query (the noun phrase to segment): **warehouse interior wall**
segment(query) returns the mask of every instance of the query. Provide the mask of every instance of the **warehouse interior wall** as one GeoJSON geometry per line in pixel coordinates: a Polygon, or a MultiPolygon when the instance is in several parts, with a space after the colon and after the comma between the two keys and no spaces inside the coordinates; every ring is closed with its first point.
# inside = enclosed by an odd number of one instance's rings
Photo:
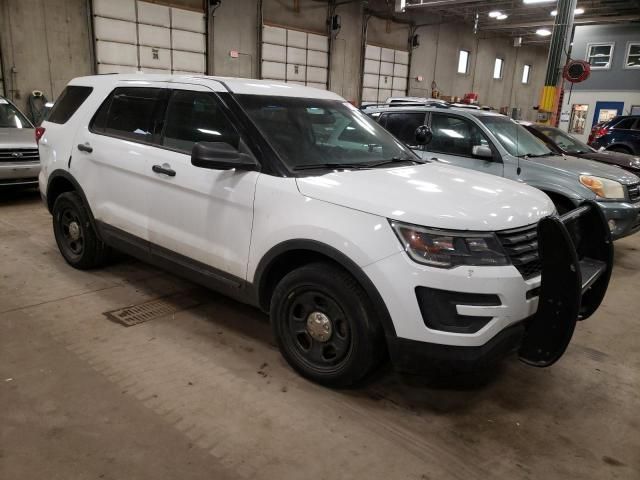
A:
{"type": "Polygon", "coordinates": [[[5,75],[5,88],[7,96],[21,108],[25,110],[28,97],[33,90],[41,90],[49,100],[55,99],[71,78],[92,74],[93,67],[86,0],[0,0],[0,44],[2,48],[2,58],[5,75]]]}
{"type": "MultiPolygon", "coordinates": [[[[521,108],[521,118],[533,120],[546,69],[547,51],[545,47],[526,45],[516,48],[508,38],[485,38],[482,32],[476,36],[468,24],[441,24],[417,27],[419,46],[412,49],[408,89],[409,95],[429,97],[433,80],[442,95],[461,96],[468,92],[479,93],[480,103],[496,108],[507,107],[521,108]],[[465,74],[456,73],[460,48],[470,52],[469,71],[465,74]],[[502,79],[492,79],[494,61],[498,56],[505,61],[502,79]],[[521,82],[524,64],[531,65],[531,79],[526,85],[521,82]]],[[[70,79],[77,76],[92,74],[94,70],[86,0],[0,0],[0,37],[7,95],[23,107],[30,92],[35,89],[43,90],[49,99],[55,99],[70,79]]],[[[330,11],[326,3],[309,0],[232,0],[224,0],[209,19],[209,72],[216,75],[259,78],[260,74],[260,27],[262,22],[324,34],[328,33],[327,21],[330,11]],[[262,4],[262,20],[259,9],[262,4]]],[[[362,78],[362,52],[363,42],[395,49],[408,50],[409,25],[374,17],[368,17],[365,40],[363,36],[363,24],[366,18],[361,1],[337,4],[336,12],[341,18],[341,28],[331,41],[329,84],[331,90],[354,102],[359,100],[362,78]]],[[[201,0],[185,0],[182,5],[195,8],[203,6],[201,0]]]]}

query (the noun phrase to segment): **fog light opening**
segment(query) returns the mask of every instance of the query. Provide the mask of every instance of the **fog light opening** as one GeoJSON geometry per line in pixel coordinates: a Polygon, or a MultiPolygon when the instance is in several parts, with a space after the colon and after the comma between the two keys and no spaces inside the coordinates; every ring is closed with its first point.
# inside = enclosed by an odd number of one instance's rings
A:
{"type": "Polygon", "coordinates": [[[608,221],[608,225],[611,232],[613,232],[616,228],[617,225],[615,220],[611,219],[609,220],[608,221]]]}

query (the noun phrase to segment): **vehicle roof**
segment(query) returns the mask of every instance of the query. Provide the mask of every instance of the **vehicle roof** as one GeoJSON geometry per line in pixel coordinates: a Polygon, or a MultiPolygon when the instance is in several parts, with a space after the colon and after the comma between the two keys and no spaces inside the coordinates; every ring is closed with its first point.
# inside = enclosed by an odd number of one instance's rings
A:
{"type": "Polygon", "coordinates": [[[188,75],[153,74],[137,73],[131,74],[107,74],[74,78],[69,84],[74,85],[83,85],[101,87],[108,87],[120,82],[179,82],[200,84],[204,85],[212,81],[225,85],[227,89],[233,93],[240,94],[268,95],[294,97],[312,98],[345,101],[342,97],[332,92],[311,87],[301,85],[270,80],[262,80],[242,78],[211,76],[196,74],[188,75]]]}
{"type": "Polygon", "coordinates": [[[419,112],[440,112],[449,111],[474,116],[491,116],[502,117],[506,116],[496,112],[492,112],[487,110],[450,106],[440,106],[432,105],[428,106],[422,105],[402,105],[396,104],[391,106],[383,106],[367,107],[364,112],[369,113],[396,112],[408,111],[419,112]]]}

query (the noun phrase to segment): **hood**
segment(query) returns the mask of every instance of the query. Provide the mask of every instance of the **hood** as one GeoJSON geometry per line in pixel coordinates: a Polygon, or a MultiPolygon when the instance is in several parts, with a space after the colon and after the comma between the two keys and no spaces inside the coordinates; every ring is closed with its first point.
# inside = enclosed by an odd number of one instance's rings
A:
{"type": "Polygon", "coordinates": [[[305,196],[392,219],[434,228],[480,231],[495,231],[515,228],[535,223],[540,219],[553,213],[555,209],[551,201],[544,193],[527,185],[487,174],[435,163],[421,165],[391,168],[334,172],[322,176],[297,178],[299,191],[305,196]]]}
{"type": "Polygon", "coordinates": [[[27,149],[31,148],[36,149],[37,145],[35,139],[35,130],[32,128],[0,128],[0,150],[9,149],[27,149]]]}
{"type": "Polygon", "coordinates": [[[524,161],[532,162],[539,165],[545,165],[565,174],[577,177],[581,175],[592,175],[620,182],[624,185],[634,184],[640,181],[638,177],[626,171],[614,166],[591,160],[567,155],[554,155],[554,156],[534,158],[524,161]]]}
{"type": "Polygon", "coordinates": [[[636,170],[640,174],[640,156],[630,155],[625,153],[610,151],[591,151],[579,155],[581,156],[579,157],[615,165],[632,171],[636,170]]]}

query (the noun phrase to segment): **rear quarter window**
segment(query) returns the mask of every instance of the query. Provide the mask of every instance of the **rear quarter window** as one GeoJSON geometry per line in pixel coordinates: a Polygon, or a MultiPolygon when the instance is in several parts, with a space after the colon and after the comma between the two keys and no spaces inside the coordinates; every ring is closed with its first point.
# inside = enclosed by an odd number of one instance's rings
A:
{"type": "Polygon", "coordinates": [[[93,88],[85,86],[67,86],[53,106],[47,120],[50,122],[58,124],[63,124],[67,122],[84,102],[92,92],[93,88]]]}

